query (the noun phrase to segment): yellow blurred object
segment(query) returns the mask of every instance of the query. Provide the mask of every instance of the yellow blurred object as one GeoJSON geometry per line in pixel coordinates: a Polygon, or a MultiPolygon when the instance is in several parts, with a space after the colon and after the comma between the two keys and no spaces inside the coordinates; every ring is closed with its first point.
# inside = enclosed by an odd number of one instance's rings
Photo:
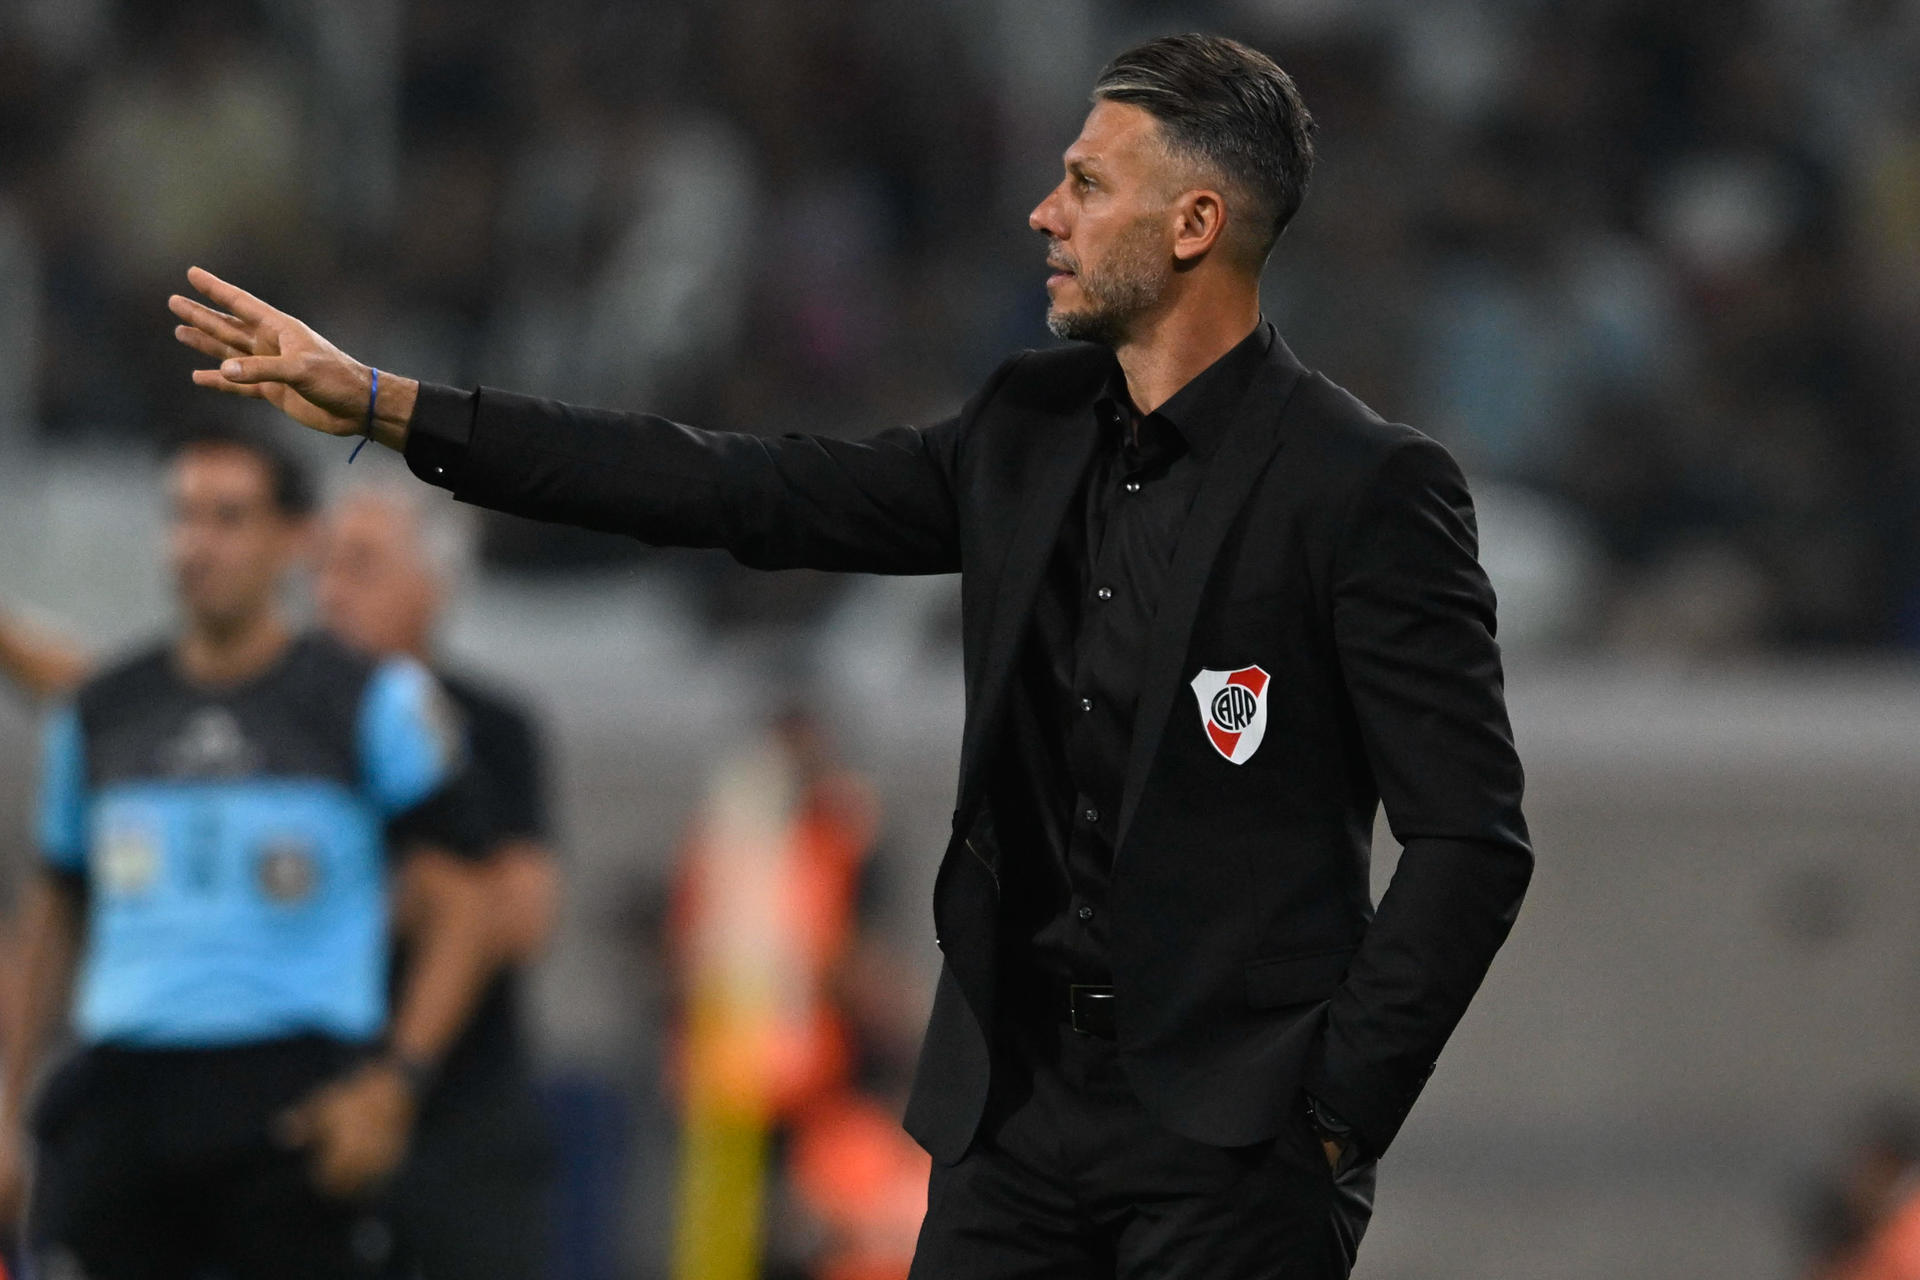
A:
{"type": "Polygon", "coordinates": [[[769,1130],[763,1118],[727,1114],[722,1107],[689,1105],[683,1128],[672,1275],[679,1280],[752,1280],[759,1275],[769,1130]]]}

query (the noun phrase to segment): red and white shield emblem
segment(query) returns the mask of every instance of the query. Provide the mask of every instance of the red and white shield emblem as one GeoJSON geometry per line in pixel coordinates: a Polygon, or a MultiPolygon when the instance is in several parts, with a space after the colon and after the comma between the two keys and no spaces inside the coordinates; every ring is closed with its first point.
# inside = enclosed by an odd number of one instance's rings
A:
{"type": "Polygon", "coordinates": [[[1245,763],[1254,753],[1262,741],[1266,724],[1266,694],[1269,682],[1268,673],[1258,666],[1251,666],[1233,671],[1202,670],[1191,680],[1207,739],[1224,758],[1236,765],[1245,763]]]}

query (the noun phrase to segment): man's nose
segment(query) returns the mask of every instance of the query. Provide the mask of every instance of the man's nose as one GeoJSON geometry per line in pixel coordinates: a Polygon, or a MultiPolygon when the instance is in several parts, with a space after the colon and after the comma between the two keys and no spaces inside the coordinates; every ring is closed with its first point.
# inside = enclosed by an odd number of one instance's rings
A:
{"type": "Polygon", "coordinates": [[[1054,215],[1054,207],[1057,190],[1049,192],[1029,214],[1028,222],[1030,229],[1055,239],[1062,238],[1058,220],[1054,215]]]}

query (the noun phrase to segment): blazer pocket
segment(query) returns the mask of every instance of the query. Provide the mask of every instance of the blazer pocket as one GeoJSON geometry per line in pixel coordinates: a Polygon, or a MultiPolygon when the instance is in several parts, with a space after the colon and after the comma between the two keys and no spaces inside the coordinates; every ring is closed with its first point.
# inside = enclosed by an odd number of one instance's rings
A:
{"type": "Polygon", "coordinates": [[[1316,1001],[1329,997],[1341,984],[1357,947],[1343,947],[1292,956],[1260,960],[1246,965],[1245,976],[1248,1005],[1257,1009],[1274,1008],[1316,1001]]]}

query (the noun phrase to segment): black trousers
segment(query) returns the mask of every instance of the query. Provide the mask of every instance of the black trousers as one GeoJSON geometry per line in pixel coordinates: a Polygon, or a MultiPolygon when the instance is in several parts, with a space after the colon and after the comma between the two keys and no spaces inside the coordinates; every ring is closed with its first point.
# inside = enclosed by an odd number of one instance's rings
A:
{"type": "Polygon", "coordinates": [[[480,1081],[448,1080],[420,1120],[408,1157],[385,1197],[397,1238],[396,1275],[421,1280],[541,1280],[548,1272],[553,1247],[549,1227],[553,1209],[551,1149],[531,1083],[517,1074],[480,1081]]]}
{"type": "Polygon", "coordinates": [[[226,1280],[361,1280],[381,1274],[388,1243],[386,1226],[365,1206],[327,1198],[312,1187],[306,1154],[282,1149],[269,1137],[271,1117],[350,1064],[355,1049],[316,1037],[241,1047],[206,1050],[85,1049],[59,1068],[41,1097],[34,1118],[37,1160],[28,1238],[36,1276],[84,1275],[89,1280],[193,1280],[212,1273],[226,1280]]]}
{"type": "Polygon", "coordinates": [[[1113,1042],[1079,1032],[1043,1016],[1029,1016],[1002,1028],[1004,1045],[981,1134],[959,1163],[932,1169],[927,1211],[913,1263],[911,1280],[1345,1280],[1372,1212],[1374,1162],[1349,1159],[1333,1171],[1304,1114],[1275,1141],[1244,1148],[1213,1147],[1167,1131],[1148,1115],[1126,1083],[1113,1042]]]}

